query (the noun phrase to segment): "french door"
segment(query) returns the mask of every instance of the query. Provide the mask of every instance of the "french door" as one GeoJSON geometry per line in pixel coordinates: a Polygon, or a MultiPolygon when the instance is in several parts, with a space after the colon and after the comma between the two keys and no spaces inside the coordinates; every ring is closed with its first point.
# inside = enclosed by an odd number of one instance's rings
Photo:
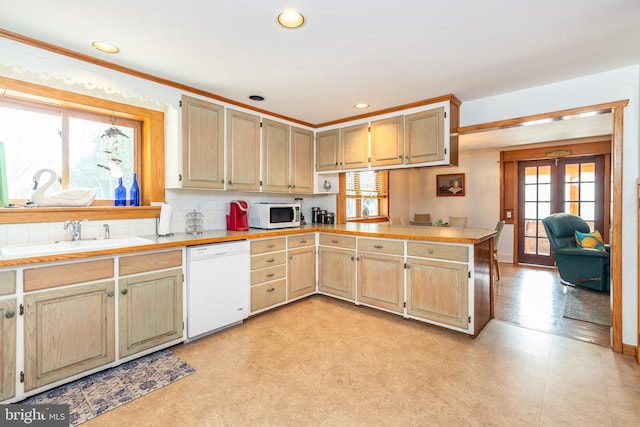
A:
{"type": "Polygon", "coordinates": [[[599,230],[605,237],[609,234],[605,228],[605,184],[606,186],[604,156],[592,156],[587,157],[541,160],[518,162],[518,262],[539,265],[553,265],[554,261],[546,234],[541,220],[552,213],[563,212],[579,215],[589,224],[591,230],[599,230]]]}

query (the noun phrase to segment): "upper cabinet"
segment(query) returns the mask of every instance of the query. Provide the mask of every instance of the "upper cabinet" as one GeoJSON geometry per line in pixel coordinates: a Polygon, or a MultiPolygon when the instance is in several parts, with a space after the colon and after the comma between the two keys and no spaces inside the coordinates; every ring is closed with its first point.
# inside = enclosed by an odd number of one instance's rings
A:
{"type": "Polygon", "coordinates": [[[291,193],[313,193],[314,189],[314,135],[312,131],[296,127],[291,127],[291,193]]]}
{"type": "Polygon", "coordinates": [[[316,136],[316,172],[336,172],[348,169],[388,169],[421,166],[439,166],[458,165],[458,143],[457,132],[459,121],[459,102],[453,94],[399,110],[396,115],[388,114],[372,117],[370,122],[349,126],[347,122],[342,128],[318,132],[316,136]]]}
{"type": "Polygon", "coordinates": [[[255,115],[228,109],[227,109],[227,168],[226,173],[227,189],[238,190],[252,190],[256,191],[260,189],[260,117],[255,115]]]}
{"type": "Polygon", "coordinates": [[[262,172],[262,187],[263,191],[288,192],[290,187],[290,126],[282,123],[267,119],[263,119],[262,172]]]}

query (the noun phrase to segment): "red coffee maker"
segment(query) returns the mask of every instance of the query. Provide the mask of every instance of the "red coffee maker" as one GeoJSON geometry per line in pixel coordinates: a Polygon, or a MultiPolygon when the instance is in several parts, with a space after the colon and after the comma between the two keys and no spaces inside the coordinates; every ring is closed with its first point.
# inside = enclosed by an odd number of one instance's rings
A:
{"type": "Polygon", "coordinates": [[[230,202],[230,212],[227,216],[226,214],[227,230],[236,231],[245,231],[249,229],[248,222],[248,215],[249,205],[247,201],[243,200],[235,200],[230,202]]]}

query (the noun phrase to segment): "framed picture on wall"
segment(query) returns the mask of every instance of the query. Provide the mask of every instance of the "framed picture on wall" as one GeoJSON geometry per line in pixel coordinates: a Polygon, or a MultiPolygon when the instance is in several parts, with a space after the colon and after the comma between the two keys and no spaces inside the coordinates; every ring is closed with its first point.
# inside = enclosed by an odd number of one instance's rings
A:
{"type": "Polygon", "coordinates": [[[437,196],[465,196],[465,190],[464,173],[460,173],[458,174],[442,174],[436,175],[436,182],[437,186],[436,193],[437,196]]]}

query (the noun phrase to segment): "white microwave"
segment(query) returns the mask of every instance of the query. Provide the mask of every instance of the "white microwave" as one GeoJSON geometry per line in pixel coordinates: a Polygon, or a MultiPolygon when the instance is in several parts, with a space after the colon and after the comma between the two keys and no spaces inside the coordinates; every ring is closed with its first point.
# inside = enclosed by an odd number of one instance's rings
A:
{"type": "Polygon", "coordinates": [[[264,202],[262,203],[251,203],[249,209],[249,227],[254,228],[267,229],[271,229],[293,227],[300,227],[300,205],[296,203],[276,203],[264,202]]]}

